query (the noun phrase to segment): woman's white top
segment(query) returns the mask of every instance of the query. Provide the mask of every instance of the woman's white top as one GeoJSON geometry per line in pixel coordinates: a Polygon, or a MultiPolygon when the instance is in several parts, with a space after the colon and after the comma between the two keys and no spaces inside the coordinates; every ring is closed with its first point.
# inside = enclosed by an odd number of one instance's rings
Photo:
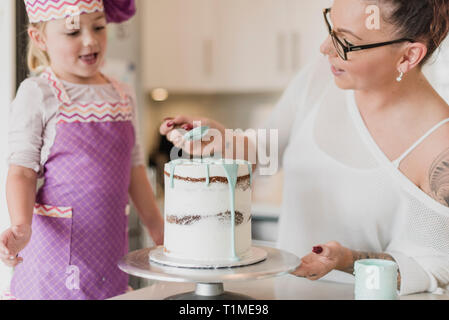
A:
{"type": "MultiPolygon", "coordinates": [[[[412,149],[411,147],[398,161],[391,162],[377,145],[365,125],[355,101],[354,92],[341,90],[335,84],[327,59],[320,58],[302,71],[293,81],[270,118],[266,128],[279,130],[279,150],[285,174],[284,195],[280,220],[278,246],[301,257],[311,253],[313,246],[335,240],[353,250],[390,254],[398,263],[401,275],[401,295],[427,291],[432,292],[449,284],[449,208],[433,199],[414,184],[398,169],[400,162],[412,149]]],[[[324,279],[348,282],[354,282],[354,276],[338,271],[333,271],[324,279]]],[[[413,146],[413,149],[432,132],[449,120],[438,124],[413,146]]]]}
{"type": "MultiPolygon", "coordinates": [[[[32,77],[25,80],[20,87],[10,109],[9,148],[8,165],[17,165],[34,170],[42,177],[44,165],[47,161],[56,136],[57,115],[60,103],[46,79],[39,77],[32,77]]],[[[61,81],[70,97],[75,101],[87,102],[98,101],[120,101],[120,96],[112,84],[90,85],[82,85],[61,81]]],[[[134,91],[122,83],[125,94],[129,96],[133,111],[133,122],[136,133],[136,142],[132,155],[132,166],[144,165],[143,152],[139,140],[136,101],[134,91]]]]}

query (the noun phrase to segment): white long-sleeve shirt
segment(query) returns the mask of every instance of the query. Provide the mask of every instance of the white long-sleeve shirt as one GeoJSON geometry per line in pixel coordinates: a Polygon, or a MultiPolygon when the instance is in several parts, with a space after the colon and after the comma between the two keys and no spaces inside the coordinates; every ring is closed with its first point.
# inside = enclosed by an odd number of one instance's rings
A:
{"type": "MultiPolygon", "coordinates": [[[[398,263],[401,275],[401,295],[423,292],[432,292],[449,284],[449,208],[442,205],[421,190],[399,171],[397,162],[391,162],[377,145],[363,122],[354,98],[354,92],[341,90],[335,84],[326,59],[321,57],[303,70],[292,82],[268,121],[266,128],[279,130],[279,152],[285,175],[282,211],[280,219],[278,246],[301,257],[310,253],[313,246],[335,240],[353,250],[390,254],[398,263]]],[[[324,279],[348,282],[354,282],[353,276],[339,271],[333,271],[324,279]]]]}
{"type": "MultiPolygon", "coordinates": [[[[27,79],[22,83],[10,108],[9,147],[9,152],[7,160],[9,165],[17,165],[34,170],[42,177],[44,165],[47,161],[56,136],[56,128],[58,111],[60,104],[47,80],[41,77],[33,77],[27,79]]],[[[74,84],[65,81],[61,81],[70,97],[74,100],[81,101],[120,101],[120,96],[112,84],[90,85],[74,84]]],[[[144,165],[143,151],[140,143],[137,116],[136,98],[133,90],[126,85],[121,84],[129,97],[133,112],[132,120],[136,133],[136,142],[132,155],[132,166],[144,165]]]]}

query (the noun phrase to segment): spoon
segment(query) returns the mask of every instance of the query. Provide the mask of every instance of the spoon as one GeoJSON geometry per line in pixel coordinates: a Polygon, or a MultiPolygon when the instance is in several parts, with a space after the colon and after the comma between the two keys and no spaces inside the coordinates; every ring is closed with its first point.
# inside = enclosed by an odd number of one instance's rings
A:
{"type": "Polygon", "coordinates": [[[210,129],[211,128],[207,126],[203,126],[201,127],[197,127],[192,130],[188,132],[184,135],[184,140],[189,141],[197,141],[202,140],[202,138],[206,136],[210,129]]]}

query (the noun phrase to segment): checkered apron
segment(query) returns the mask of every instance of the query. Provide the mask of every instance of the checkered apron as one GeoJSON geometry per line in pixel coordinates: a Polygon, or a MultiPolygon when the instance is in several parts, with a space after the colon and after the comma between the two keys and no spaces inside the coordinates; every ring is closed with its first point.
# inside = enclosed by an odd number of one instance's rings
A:
{"type": "Polygon", "coordinates": [[[112,103],[107,101],[81,103],[71,101],[62,84],[55,76],[51,70],[47,70],[43,75],[49,82],[60,102],[55,142],[45,167],[45,182],[38,192],[32,225],[33,234],[30,243],[19,255],[25,260],[15,270],[11,285],[11,293],[19,299],[32,300],[94,300],[105,299],[125,293],[127,289],[128,276],[117,268],[117,262],[128,252],[127,227],[128,223],[126,209],[129,201],[128,194],[130,179],[132,150],[135,143],[135,133],[132,121],[132,111],[128,98],[117,83],[111,80],[116,90],[120,93],[121,101],[112,103]]]}

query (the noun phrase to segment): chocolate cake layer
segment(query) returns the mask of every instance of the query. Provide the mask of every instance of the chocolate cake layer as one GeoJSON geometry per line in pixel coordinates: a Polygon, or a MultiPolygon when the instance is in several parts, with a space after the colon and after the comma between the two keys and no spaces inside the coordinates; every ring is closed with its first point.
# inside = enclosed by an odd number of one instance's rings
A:
{"type": "MultiPolygon", "coordinates": [[[[246,175],[237,178],[237,188],[242,189],[245,191],[250,187],[250,180],[251,176],[250,175],[246,175]]],[[[206,183],[207,179],[205,178],[200,178],[182,177],[177,175],[173,175],[175,180],[180,180],[189,182],[194,183],[206,183]]],[[[219,183],[228,184],[228,179],[225,177],[214,176],[209,179],[210,183],[219,183]]],[[[170,173],[164,171],[164,174],[168,177],[170,177],[170,173]]]]}
{"type": "MultiPolygon", "coordinates": [[[[169,224],[187,225],[191,225],[203,219],[217,218],[221,222],[230,222],[231,218],[231,214],[230,210],[225,212],[214,215],[192,215],[179,217],[174,215],[167,215],[166,220],[169,224]]],[[[242,224],[244,221],[244,216],[241,212],[235,211],[235,226],[242,224]]],[[[251,216],[250,214],[248,221],[251,221],[251,216]]]]}

